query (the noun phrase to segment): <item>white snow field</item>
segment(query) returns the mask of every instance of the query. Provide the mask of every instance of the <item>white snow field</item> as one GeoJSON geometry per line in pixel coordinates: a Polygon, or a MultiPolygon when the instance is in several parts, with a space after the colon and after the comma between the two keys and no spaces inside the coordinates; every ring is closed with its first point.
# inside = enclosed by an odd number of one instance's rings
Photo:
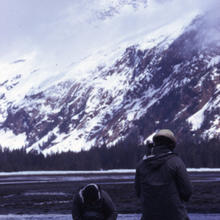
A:
{"type": "MultiPolygon", "coordinates": [[[[0,215],[0,220],[40,220],[72,220],[72,219],[71,215],[49,214],[51,215],[0,215]]],[[[189,214],[190,220],[219,220],[220,218],[220,213],[218,214],[189,214]]],[[[140,214],[119,214],[117,219],[120,220],[139,220],[140,218],[140,214]]]]}

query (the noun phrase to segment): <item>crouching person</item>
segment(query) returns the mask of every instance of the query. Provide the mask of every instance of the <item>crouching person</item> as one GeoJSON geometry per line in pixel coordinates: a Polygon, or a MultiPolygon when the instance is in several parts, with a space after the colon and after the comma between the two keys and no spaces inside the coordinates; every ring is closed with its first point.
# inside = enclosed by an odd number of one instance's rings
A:
{"type": "Polygon", "coordinates": [[[115,206],[107,192],[101,189],[99,185],[95,184],[88,184],[77,192],[74,196],[73,201],[72,212],[72,216],[73,220],[114,220],[117,218],[117,214],[115,206]]]}

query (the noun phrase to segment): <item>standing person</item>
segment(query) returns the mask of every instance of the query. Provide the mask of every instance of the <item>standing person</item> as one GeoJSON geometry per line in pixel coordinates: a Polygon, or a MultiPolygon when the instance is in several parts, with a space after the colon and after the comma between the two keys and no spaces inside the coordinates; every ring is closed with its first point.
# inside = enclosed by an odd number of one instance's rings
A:
{"type": "Polygon", "coordinates": [[[142,161],[141,160],[136,169],[135,182],[136,195],[140,198],[142,206],[142,220],[185,220],[189,219],[184,204],[184,202],[188,201],[192,193],[192,187],[184,163],[173,151],[176,145],[176,139],[172,131],[166,129],[162,129],[153,136],[153,146],[151,146],[151,155],[145,155],[142,161]]]}
{"type": "Polygon", "coordinates": [[[116,220],[117,216],[117,214],[115,206],[107,192],[101,189],[99,185],[95,184],[92,183],[87,185],[81,189],[74,196],[73,201],[72,212],[72,216],[73,220],[116,220]]]}

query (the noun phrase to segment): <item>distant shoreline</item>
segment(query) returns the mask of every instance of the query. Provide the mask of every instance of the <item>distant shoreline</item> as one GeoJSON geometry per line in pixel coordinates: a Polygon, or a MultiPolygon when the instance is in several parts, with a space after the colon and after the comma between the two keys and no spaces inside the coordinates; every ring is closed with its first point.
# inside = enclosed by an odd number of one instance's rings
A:
{"type": "MultiPolygon", "coordinates": [[[[135,169],[114,169],[112,170],[80,170],[74,171],[66,170],[59,171],[61,170],[45,171],[23,171],[5,172],[0,172],[0,176],[15,175],[52,175],[57,174],[55,175],[70,174],[126,174],[126,173],[130,174],[135,173],[135,169]]],[[[187,171],[190,172],[220,172],[220,168],[187,168],[187,171]]]]}

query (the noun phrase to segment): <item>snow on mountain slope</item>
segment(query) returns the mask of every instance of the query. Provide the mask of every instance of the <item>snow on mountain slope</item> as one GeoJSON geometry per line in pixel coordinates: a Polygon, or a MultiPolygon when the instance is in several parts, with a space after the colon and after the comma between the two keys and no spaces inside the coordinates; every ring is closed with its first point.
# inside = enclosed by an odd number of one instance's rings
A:
{"type": "MultiPolygon", "coordinates": [[[[163,127],[168,127],[175,130],[178,136],[190,132],[191,125],[191,135],[198,135],[204,137],[219,137],[219,126],[220,122],[219,115],[219,58],[220,46],[213,40],[200,44],[200,38],[209,39],[202,31],[207,24],[202,17],[195,19],[200,12],[196,10],[184,14],[171,22],[166,20],[166,24],[160,22],[153,27],[140,27],[137,32],[130,32],[118,40],[95,50],[88,56],[79,62],[75,62],[60,69],[56,66],[51,69],[44,64],[38,66],[38,59],[35,53],[27,54],[24,59],[16,59],[10,63],[0,62],[1,71],[5,73],[0,80],[0,137],[1,141],[0,145],[11,149],[24,147],[29,151],[43,152],[45,154],[72,150],[77,151],[106,143],[110,146],[134,134],[140,141],[157,129],[163,127]]],[[[131,3],[136,13],[138,9],[143,13],[143,8],[147,7],[147,2],[143,0],[144,7],[140,9],[136,1],[112,1],[114,7],[108,6],[104,11],[101,18],[107,21],[117,19],[117,15],[131,3]]],[[[218,28],[212,26],[211,30],[219,34],[218,28]]],[[[95,14],[99,21],[100,15],[96,10],[95,14]]]]}

